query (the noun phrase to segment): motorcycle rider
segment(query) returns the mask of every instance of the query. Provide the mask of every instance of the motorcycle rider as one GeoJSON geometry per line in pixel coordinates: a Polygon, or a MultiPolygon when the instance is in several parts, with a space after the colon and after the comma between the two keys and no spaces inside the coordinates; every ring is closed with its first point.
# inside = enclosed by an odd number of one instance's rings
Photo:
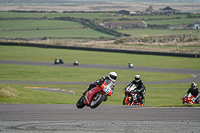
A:
{"type": "Polygon", "coordinates": [[[194,101],[198,104],[199,104],[199,88],[198,90],[197,85],[194,81],[193,83],[192,81],[191,86],[188,90],[185,96],[185,98],[187,98],[190,92],[194,97],[196,98],[192,99],[194,101]]]}
{"type": "MultiPolygon", "coordinates": [[[[135,84],[137,88],[136,88],[138,92],[138,93],[141,97],[142,101],[141,99],[141,104],[143,104],[143,100],[145,96],[146,89],[143,82],[140,78],[140,75],[135,75],[135,78],[126,88],[129,86],[131,87],[134,83],[135,84]]],[[[130,104],[132,105],[135,103],[133,102],[130,104]]]]}
{"type": "Polygon", "coordinates": [[[94,83],[89,85],[87,89],[83,94],[84,96],[87,92],[87,91],[91,90],[93,88],[97,85],[102,85],[106,79],[110,80],[113,84],[111,85],[111,89],[114,90],[115,84],[115,82],[117,78],[117,73],[115,72],[111,72],[107,75],[109,76],[105,76],[100,79],[96,80],[94,83]]]}
{"type": "Polygon", "coordinates": [[[74,67],[76,65],[78,65],[78,61],[74,59],[73,63],[74,67]]]}

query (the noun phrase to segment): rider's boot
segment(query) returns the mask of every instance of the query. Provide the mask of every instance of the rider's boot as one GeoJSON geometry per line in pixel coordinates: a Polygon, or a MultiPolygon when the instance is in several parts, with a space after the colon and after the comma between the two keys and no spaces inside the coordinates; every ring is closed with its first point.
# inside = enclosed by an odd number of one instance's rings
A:
{"type": "Polygon", "coordinates": [[[107,96],[106,98],[102,101],[107,101],[107,96]]]}
{"type": "Polygon", "coordinates": [[[141,105],[144,105],[144,94],[141,98],[141,105]]]}
{"type": "Polygon", "coordinates": [[[89,91],[87,90],[82,94],[84,95],[89,91]]]}
{"type": "Polygon", "coordinates": [[[90,84],[87,88],[87,90],[82,94],[84,95],[95,86],[92,84],[90,84]]]}

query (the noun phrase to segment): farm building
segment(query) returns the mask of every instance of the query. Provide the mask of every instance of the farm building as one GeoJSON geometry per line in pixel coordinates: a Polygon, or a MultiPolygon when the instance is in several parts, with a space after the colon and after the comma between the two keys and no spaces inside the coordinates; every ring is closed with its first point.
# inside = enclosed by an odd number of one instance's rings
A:
{"type": "Polygon", "coordinates": [[[194,29],[200,29],[200,20],[195,21],[192,25],[191,23],[191,28],[194,29]]]}
{"type": "Polygon", "coordinates": [[[107,22],[104,22],[104,26],[105,28],[114,29],[122,29],[137,28],[147,28],[147,23],[143,21],[111,21],[107,22]]]}
{"type": "Polygon", "coordinates": [[[117,16],[122,16],[131,14],[130,13],[130,12],[126,10],[121,10],[117,12],[117,14],[116,12],[117,16]]]}
{"type": "Polygon", "coordinates": [[[187,25],[174,25],[172,26],[168,26],[168,28],[173,30],[178,29],[186,29],[187,27],[187,25]]]}
{"type": "Polygon", "coordinates": [[[174,9],[168,6],[164,8],[162,8],[160,9],[160,13],[167,14],[178,14],[176,13],[180,12],[180,10],[174,9]]]}

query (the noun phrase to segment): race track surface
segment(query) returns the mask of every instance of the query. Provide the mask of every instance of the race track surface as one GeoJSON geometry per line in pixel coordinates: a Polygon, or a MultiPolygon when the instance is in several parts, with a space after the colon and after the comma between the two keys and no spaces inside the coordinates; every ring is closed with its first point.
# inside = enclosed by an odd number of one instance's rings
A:
{"type": "MultiPolygon", "coordinates": [[[[66,132],[75,133],[79,132],[82,133],[106,132],[113,133],[119,132],[120,133],[162,133],[200,133],[200,107],[192,108],[187,107],[175,108],[158,108],[147,106],[134,106],[112,105],[101,105],[95,109],[90,109],[89,107],[85,107],[82,109],[77,109],[75,105],[56,104],[0,104],[0,133],[25,133],[30,132],[39,133],[48,133],[53,132],[58,133],[62,133],[66,132]]],[[[168,81],[150,82],[153,84],[184,83],[188,83],[193,81],[198,82],[200,81],[200,70],[186,69],[157,68],[149,67],[134,67],[134,69],[130,69],[125,66],[104,65],[86,64],[81,64],[77,67],[82,68],[109,69],[114,70],[141,71],[171,73],[190,74],[194,76],[193,78],[173,81],[168,81]]],[[[62,67],[75,67],[71,64],[66,63],[63,65],[55,65],[49,62],[38,62],[16,61],[12,61],[0,60],[0,64],[8,64],[31,65],[47,66],[62,67]]],[[[89,84],[89,82],[56,82],[16,81],[0,81],[0,83],[15,83],[38,84],[89,84]]],[[[128,82],[119,82],[118,84],[128,84],[128,82]]],[[[151,84],[146,81],[145,84],[151,84]]]]}
{"type": "Polygon", "coordinates": [[[77,109],[75,105],[55,104],[57,105],[51,104],[0,104],[0,132],[24,133],[29,132],[42,132],[40,133],[49,132],[54,132],[58,133],[63,132],[70,132],[75,133],[79,132],[84,133],[104,132],[117,133],[115,132],[124,133],[136,133],[140,132],[155,133],[199,133],[200,129],[200,108],[156,108],[144,106],[143,107],[135,106],[111,105],[101,105],[95,109],[90,109],[89,107],[85,107],[82,109],[77,109]]]}

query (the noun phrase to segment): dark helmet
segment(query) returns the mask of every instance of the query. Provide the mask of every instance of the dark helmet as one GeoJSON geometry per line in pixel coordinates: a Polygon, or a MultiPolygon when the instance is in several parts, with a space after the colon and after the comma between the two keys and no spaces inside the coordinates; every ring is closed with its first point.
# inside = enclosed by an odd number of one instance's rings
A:
{"type": "Polygon", "coordinates": [[[140,75],[135,75],[135,81],[138,82],[140,81],[140,75]]]}
{"type": "Polygon", "coordinates": [[[197,85],[195,82],[192,82],[191,84],[191,88],[196,89],[197,85]]]}

